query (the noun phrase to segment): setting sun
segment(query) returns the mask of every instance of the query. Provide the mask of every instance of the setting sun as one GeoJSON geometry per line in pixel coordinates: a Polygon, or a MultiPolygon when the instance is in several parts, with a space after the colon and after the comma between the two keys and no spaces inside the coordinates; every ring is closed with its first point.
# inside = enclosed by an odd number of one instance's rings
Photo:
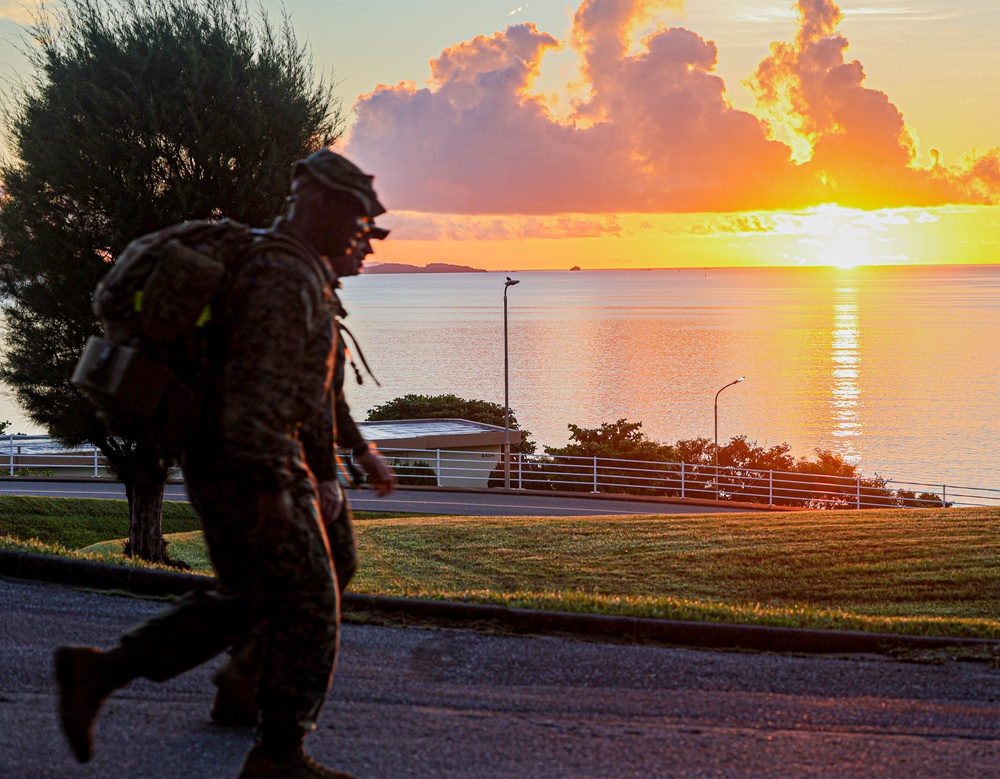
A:
{"type": "Polygon", "coordinates": [[[823,250],[817,256],[827,264],[841,268],[851,268],[869,263],[868,249],[864,239],[853,235],[834,235],[826,244],[823,250]]]}

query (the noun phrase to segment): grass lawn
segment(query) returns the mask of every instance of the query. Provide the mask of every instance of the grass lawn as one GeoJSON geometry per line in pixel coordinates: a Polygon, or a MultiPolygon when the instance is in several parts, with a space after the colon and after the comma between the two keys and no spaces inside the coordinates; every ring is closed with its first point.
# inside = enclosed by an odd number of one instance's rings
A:
{"type": "Polygon", "coordinates": [[[359,591],[469,600],[531,607],[670,618],[1000,638],[1000,509],[905,510],[565,518],[415,518],[357,522],[363,561],[353,587],[359,591]]]}
{"type": "MultiPolygon", "coordinates": [[[[356,526],[363,561],[351,590],[380,594],[452,599],[529,607],[653,617],[922,634],[1000,638],[1000,509],[932,509],[617,517],[549,518],[359,517],[356,526]]],[[[197,568],[208,566],[200,534],[189,528],[170,538],[172,553],[197,568]]],[[[33,536],[9,529],[11,510],[0,497],[0,535],[33,536]]],[[[112,504],[108,501],[65,501],[77,504],[112,504]]],[[[56,511],[51,508],[37,514],[50,518],[56,511]]],[[[99,540],[120,538],[124,530],[99,540]]],[[[50,542],[71,545],[57,537],[50,542]]]]}
{"type": "MultiPolygon", "coordinates": [[[[24,539],[32,538],[47,544],[57,544],[70,549],[78,549],[109,539],[128,537],[129,526],[128,511],[126,501],[93,499],[60,499],[20,496],[0,496],[0,535],[9,535],[24,539]]],[[[194,510],[188,503],[165,502],[163,512],[163,533],[173,533],[195,531],[201,528],[194,510]]]]}

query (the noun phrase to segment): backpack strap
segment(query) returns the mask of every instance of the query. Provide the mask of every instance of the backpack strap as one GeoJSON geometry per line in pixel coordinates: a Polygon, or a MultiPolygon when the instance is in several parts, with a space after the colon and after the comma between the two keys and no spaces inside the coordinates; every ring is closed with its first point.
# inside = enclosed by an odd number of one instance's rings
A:
{"type": "MultiPolygon", "coordinates": [[[[338,317],[336,323],[339,333],[349,336],[360,360],[368,374],[378,387],[382,386],[375,376],[365,358],[356,337],[338,317]]],[[[344,352],[355,374],[356,381],[359,385],[363,384],[363,377],[354,360],[350,349],[347,345],[345,340],[344,345],[344,352]]]]}

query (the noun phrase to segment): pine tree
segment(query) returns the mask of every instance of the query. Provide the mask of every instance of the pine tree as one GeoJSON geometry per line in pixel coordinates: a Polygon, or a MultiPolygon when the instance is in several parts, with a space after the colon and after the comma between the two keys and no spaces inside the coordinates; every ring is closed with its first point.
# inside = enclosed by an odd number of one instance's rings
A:
{"type": "Polygon", "coordinates": [[[263,14],[255,20],[239,0],[69,0],[58,16],[44,9],[25,33],[25,49],[33,66],[33,76],[5,98],[7,141],[15,156],[0,166],[0,281],[6,319],[6,347],[0,373],[30,417],[67,445],[91,442],[100,448],[123,483],[129,500],[131,553],[150,560],[166,559],[161,527],[162,496],[168,466],[155,450],[108,436],[67,380],[87,338],[101,331],[91,308],[91,292],[125,244],[140,235],[184,220],[226,218],[263,227],[281,210],[292,162],[337,139],[343,123],[331,80],[316,77],[309,51],[298,44],[288,16],[276,28],[263,14]]]}

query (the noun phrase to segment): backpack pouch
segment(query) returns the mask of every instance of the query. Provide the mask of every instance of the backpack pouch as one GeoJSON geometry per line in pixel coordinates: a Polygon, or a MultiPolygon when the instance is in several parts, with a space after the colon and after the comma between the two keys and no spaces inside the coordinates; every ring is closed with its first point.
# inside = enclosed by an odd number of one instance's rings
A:
{"type": "Polygon", "coordinates": [[[176,380],[171,371],[164,365],[142,355],[136,348],[99,337],[90,337],[87,342],[84,352],[71,378],[71,383],[98,408],[107,409],[146,420],[153,418],[169,388],[176,380]]]}
{"type": "Polygon", "coordinates": [[[204,319],[203,315],[227,269],[223,263],[203,253],[185,246],[174,238],[158,249],[160,260],[149,277],[136,304],[143,335],[155,341],[171,341],[192,333],[204,319]]]}

